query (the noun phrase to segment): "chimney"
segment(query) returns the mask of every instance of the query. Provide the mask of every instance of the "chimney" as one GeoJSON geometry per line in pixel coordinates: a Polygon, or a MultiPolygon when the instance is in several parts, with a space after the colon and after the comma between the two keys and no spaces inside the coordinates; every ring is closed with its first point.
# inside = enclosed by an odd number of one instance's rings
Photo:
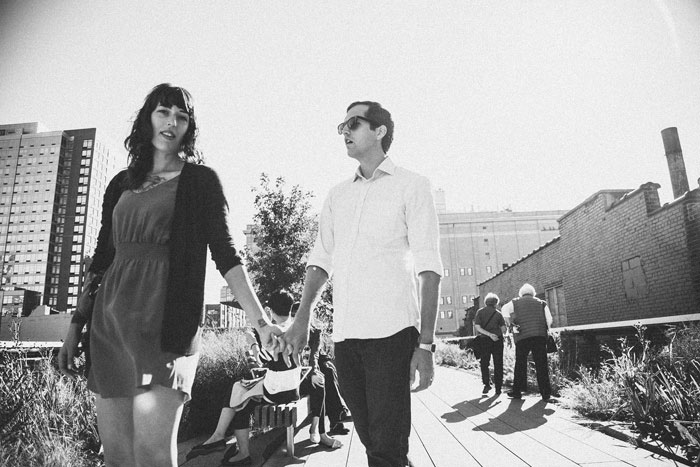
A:
{"type": "Polygon", "coordinates": [[[689,186],[684,162],[678,134],[677,127],[670,127],[661,131],[664,147],[670,174],[674,199],[678,198],[689,190],[689,186]]]}

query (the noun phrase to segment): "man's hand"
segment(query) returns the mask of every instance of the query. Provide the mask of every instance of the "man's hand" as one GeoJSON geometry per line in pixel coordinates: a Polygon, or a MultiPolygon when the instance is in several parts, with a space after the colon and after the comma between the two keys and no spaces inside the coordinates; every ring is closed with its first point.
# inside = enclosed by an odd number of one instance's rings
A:
{"type": "Polygon", "coordinates": [[[296,364],[300,367],[300,355],[308,343],[308,337],[309,331],[308,326],[303,326],[300,321],[295,320],[291,327],[283,334],[277,338],[282,352],[284,352],[285,358],[291,357],[296,364]]]}
{"type": "Polygon", "coordinates": [[[415,389],[412,389],[412,392],[417,392],[426,389],[432,384],[434,376],[434,361],[432,352],[418,348],[416,348],[413,353],[410,365],[410,386],[413,387],[415,380],[415,376],[416,370],[419,374],[419,383],[415,389]]]}
{"type": "Polygon", "coordinates": [[[499,340],[499,336],[497,334],[493,334],[493,333],[488,336],[490,337],[492,341],[497,342],[499,340]]]}
{"type": "Polygon", "coordinates": [[[75,367],[75,358],[79,355],[78,346],[83,326],[75,323],[71,323],[62,347],[59,351],[58,356],[58,365],[59,369],[63,374],[72,378],[75,378],[78,374],[75,367]]]}

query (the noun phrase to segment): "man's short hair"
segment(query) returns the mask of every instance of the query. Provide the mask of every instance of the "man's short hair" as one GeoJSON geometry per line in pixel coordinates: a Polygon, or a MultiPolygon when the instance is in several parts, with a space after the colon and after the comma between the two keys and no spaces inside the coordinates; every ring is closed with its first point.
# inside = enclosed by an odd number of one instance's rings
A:
{"type": "Polygon", "coordinates": [[[499,302],[500,301],[498,296],[494,293],[488,293],[486,296],[484,301],[485,305],[490,306],[497,306],[499,302]]]}
{"type": "Polygon", "coordinates": [[[266,304],[276,315],[281,316],[289,316],[294,302],[292,295],[286,290],[281,290],[272,293],[269,298],[266,304]]]}
{"type": "Polygon", "coordinates": [[[370,129],[374,130],[379,126],[384,125],[387,130],[381,141],[382,149],[385,154],[387,153],[393,141],[394,124],[390,112],[382,107],[379,103],[371,101],[356,101],[349,105],[346,111],[358,105],[364,105],[368,106],[364,116],[370,121],[370,129]]]}
{"type": "Polygon", "coordinates": [[[531,285],[527,283],[526,283],[520,288],[519,292],[519,296],[521,297],[525,295],[530,295],[534,297],[536,294],[535,288],[531,285]]]}

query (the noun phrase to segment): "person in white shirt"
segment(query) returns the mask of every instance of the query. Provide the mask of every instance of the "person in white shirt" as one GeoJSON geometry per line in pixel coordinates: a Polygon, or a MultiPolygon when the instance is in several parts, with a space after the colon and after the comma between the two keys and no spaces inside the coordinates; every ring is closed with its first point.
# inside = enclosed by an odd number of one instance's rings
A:
{"type": "Polygon", "coordinates": [[[549,401],[551,397],[551,387],[549,379],[546,344],[548,330],[552,323],[552,316],[546,302],[535,297],[536,292],[533,286],[526,283],[519,289],[519,298],[514,299],[502,307],[501,311],[507,326],[512,329],[516,350],[513,388],[507,395],[512,398],[521,399],[523,391],[527,389],[527,357],[531,351],[536,371],[539,391],[544,401],[549,401]]]}
{"type": "Polygon", "coordinates": [[[433,345],[442,265],[440,257],[438,222],[430,184],[427,178],[397,166],[386,154],[392,142],[394,125],[389,112],[376,102],[363,101],[350,104],[344,121],[338,126],[338,133],[343,136],[347,154],[359,162],[359,167],[351,178],[332,188],[327,197],[320,217],[318,237],[309,258],[300,307],[293,325],[279,340],[286,353],[296,359],[308,340],[310,313],[329,277],[333,276],[333,305],[335,356],[341,392],[352,414],[356,430],[366,448],[369,466],[408,466],[408,440],[410,432],[410,392],[418,372],[419,380],[416,391],[429,387],[434,376],[433,345]]]}

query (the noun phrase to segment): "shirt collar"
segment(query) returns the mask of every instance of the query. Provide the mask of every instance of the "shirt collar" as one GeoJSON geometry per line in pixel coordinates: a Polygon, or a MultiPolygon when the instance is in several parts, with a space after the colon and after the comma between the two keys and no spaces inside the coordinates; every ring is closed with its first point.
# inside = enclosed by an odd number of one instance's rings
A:
{"type": "MultiPolygon", "coordinates": [[[[382,172],[388,175],[393,175],[396,169],[396,166],[390,158],[387,155],[377,168],[370,178],[371,179],[378,175],[377,172],[382,172]]],[[[359,179],[364,179],[359,166],[358,166],[356,170],[354,175],[353,182],[359,179]]]]}

